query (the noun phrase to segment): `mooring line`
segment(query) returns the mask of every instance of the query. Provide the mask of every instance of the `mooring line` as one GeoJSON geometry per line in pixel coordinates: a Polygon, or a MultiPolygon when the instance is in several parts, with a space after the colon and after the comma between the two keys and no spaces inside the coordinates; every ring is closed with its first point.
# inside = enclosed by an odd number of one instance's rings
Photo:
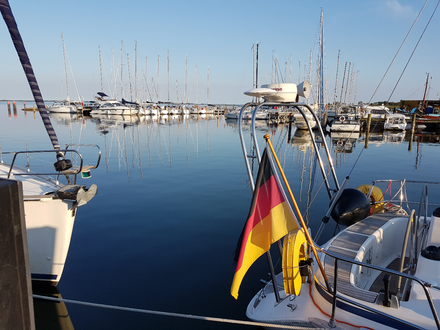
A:
{"type": "Polygon", "coordinates": [[[259,326],[263,327],[284,329],[305,330],[312,330],[310,329],[320,330],[320,329],[324,330],[324,328],[314,328],[290,325],[276,324],[264,323],[249,321],[237,320],[222,318],[210,317],[186,314],[158,311],[126,307],[111,305],[96,303],[86,302],[68,299],[51,297],[42,295],[38,295],[34,294],[33,298],[48,300],[57,302],[61,302],[94,307],[117,310],[156,315],[175,317],[200,320],[214,322],[245,325],[254,326],[259,326]]]}

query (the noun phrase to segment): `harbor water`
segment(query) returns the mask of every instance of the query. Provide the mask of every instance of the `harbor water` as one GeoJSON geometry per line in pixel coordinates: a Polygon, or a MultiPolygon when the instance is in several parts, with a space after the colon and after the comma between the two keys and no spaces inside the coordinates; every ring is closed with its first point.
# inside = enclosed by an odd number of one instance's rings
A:
{"type": "MultiPolygon", "coordinates": [[[[57,288],[63,299],[179,314],[239,320],[247,320],[245,313],[248,302],[261,286],[260,279],[267,280],[267,261],[263,256],[250,269],[242,283],[238,301],[229,294],[234,273],[233,254],[249,210],[252,196],[239,137],[237,121],[214,115],[145,117],[113,116],[93,118],[74,115],[50,114],[51,120],[62,148],[67,144],[97,144],[102,150],[101,163],[89,179],[80,179],[79,184],[88,186],[94,182],[98,187],[98,194],[87,204],[78,209],[69,252],[63,274],[57,288]]],[[[440,159],[439,138],[434,134],[419,134],[411,138],[407,133],[370,133],[366,149],[366,137],[364,133],[353,136],[326,136],[340,184],[349,175],[349,187],[354,188],[377,179],[440,181],[438,170],[440,159]]],[[[313,234],[317,231],[329,205],[329,200],[309,135],[292,129],[290,138],[288,124],[270,126],[261,120],[256,126],[260,150],[265,146],[263,135],[269,134],[300,209],[313,234]]],[[[66,303],[64,314],[70,329],[255,329],[259,327],[128,311],[66,303]]],[[[22,104],[17,104],[18,110],[9,112],[6,102],[0,102],[0,143],[2,152],[51,149],[51,144],[38,113],[21,111],[22,104]]],[[[34,299],[37,321],[45,319],[50,303],[34,299]]],[[[335,225],[329,222],[318,244],[333,236],[335,225]]],[[[79,150],[87,161],[92,162],[96,155],[83,148],[79,150]]],[[[244,122],[247,148],[251,148],[248,122],[244,122]]],[[[430,192],[430,201],[440,203],[440,194],[430,192]]],[[[23,164],[36,171],[32,158],[23,164]]],[[[49,329],[47,324],[43,326],[38,321],[36,329],[49,329]]],[[[273,258],[279,268],[279,256],[274,251],[273,258]]],[[[420,190],[407,192],[420,196],[421,186],[420,190]]],[[[322,146],[322,137],[316,136],[318,144],[322,146]]]]}

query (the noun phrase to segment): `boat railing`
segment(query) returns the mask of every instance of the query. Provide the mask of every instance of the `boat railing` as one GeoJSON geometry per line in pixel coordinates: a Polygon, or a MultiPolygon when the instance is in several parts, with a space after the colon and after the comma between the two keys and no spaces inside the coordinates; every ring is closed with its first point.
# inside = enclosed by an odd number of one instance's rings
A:
{"type": "Polygon", "coordinates": [[[320,120],[316,114],[307,104],[299,103],[272,103],[270,102],[256,103],[251,102],[244,105],[239,112],[238,121],[239,134],[243,153],[249,180],[252,192],[254,191],[254,184],[253,173],[250,162],[250,159],[257,159],[258,164],[261,159],[259,148],[256,138],[256,134],[255,123],[258,111],[264,107],[279,107],[290,108],[290,111],[297,110],[303,117],[307,125],[316,154],[318,158],[318,163],[320,167],[330,200],[340,188],[329,149],[326,142],[321,126],[319,124],[320,120]],[[313,133],[311,124],[306,116],[306,111],[310,112],[313,116],[316,122],[322,138],[322,143],[324,147],[334,182],[335,188],[332,189],[320,155],[318,147],[313,133]],[[252,113],[251,128],[251,136],[252,152],[248,153],[245,143],[243,134],[242,123],[243,113],[251,107],[255,107],[252,113]]]}
{"type": "MultiPolygon", "coordinates": [[[[440,290],[440,287],[424,281],[412,275],[370,264],[355,260],[342,257],[318,247],[315,247],[322,253],[334,259],[333,287],[331,291],[328,291],[325,286],[319,284],[321,289],[326,291],[333,296],[331,322],[335,320],[336,303],[338,299],[360,307],[371,312],[376,313],[388,318],[410,325],[409,323],[404,320],[396,318],[388,314],[382,312],[353,300],[339,294],[337,290],[338,286],[338,262],[344,262],[352,265],[356,265],[392,275],[398,276],[400,278],[406,278],[407,282],[416,282],[422,287],[429,305],[434,320],[438,329],[440,329],[440,321],[432,298],[428,288],[432,288],[440,290]]],[[[384,299],[387,299],[389,292],[384,292],[384,299]]]]}
{"type": "Polygon", "coordinates": [[[98,145],[80,144],[67,144],[66,146],[66,150],[71,150],[73,149],[68,149],[73,146],[80,147],[93,147],[97,148],[98,152],[98,154],[95,165],[87,165],[89,169],[95,169],[99,166],[101,158],[101,150],[99,146],[98,145]]]}
{"type": "Polygon", "coordinates": [[[49,176],[53,175],[56,176],[58,182],[59,175],[66,175],[66,177],[73,174],[75,184],[76,180],[76,176],[80,173],[90,172],[89,171],[98,167],[100,162],[101,156],[101,151],[98,145],[84,145],[76,144],[75,146],[91,147],[95,147],[98,149],[98,153],[97,160],[95,165],[84,165],[83,157],[77,150],[68,148],[74,144],[70,144],[72,145],[67,145],[66,149],[35,150],[16,151],[10,152],[2,152],[2,155],[12,154],[13,155],[11,163],[9,167],[7,178],[11,178],[11,175],[18,176],[49,176]],[[78,165],[72,167],[68,169],[61,171],[55,171],[33,172],[30,171],[29,158],[29,154],[36,154],[53,153],[56,155],[61,152],[65,154],[69,153],[78,157],[78,165]],[[27,159],[27,170],[23,170],[19,172],[15,171],[13,172],[14,168],[20,168],[15,165],[19,155],[26,155],[27,159]]]}
{"type": "Polygon", "coordinates": [[[385,191],[382,191],[382,199],[373,202],[373,208],[375,204],[381,204],[386,207],[390,205],[397,206],[397,204],[402,211],[405,204],[406,205],[410,213],[411,211],[409,207],[411,205],[419,205],[418,217],[424,210],[424,217],[426,221],[428,214],[428,207],[440,207],[440,204],[433,203],[429,203],[428,198],[428,186],[440,186],[440,182],[430,181],[402,180],[374,180],[371,185],[368,193],[367,194],[368,199],[372,193],[374,186],[378,187],[378,184],[385,183],[388,185],[385,191]],[[409,184],[418,184],[423,185],[421,200],[419,201],[413,200],[409,200],[407,195],[406,186],[409,184]],[[391,197],[391,189],[390,192],[390,198],[388,199],[385,198],[392,184],[396,184],[400,186],[397,191],[391,197]],[[424,208],[422,211],[422,205],[424,208]]]}

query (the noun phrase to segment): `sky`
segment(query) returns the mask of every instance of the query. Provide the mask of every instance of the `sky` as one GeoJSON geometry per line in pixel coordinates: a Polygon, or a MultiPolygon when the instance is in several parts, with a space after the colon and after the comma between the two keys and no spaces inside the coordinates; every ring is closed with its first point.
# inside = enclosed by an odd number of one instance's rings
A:
{"type": "MultiPolygon", "coordinates": [[[[437,0],[370,0],[310,1],[282,0],[270,2],[257,0],[190,1],[172,0],[150,1],[41,0],[37,1],[9,0],[10,4],[44,99],[49,100],[63,100],[69,94],[71,101],[82,97],[88,102],[99,90],[117,99],[183,102],[185,98],[191,103],[242,104],[251,100],[244,92],[253,88],[255,67],[255,45],[259,44],[258,85],[276,81],[298,83],[308,78],[316,94],[321,10],[323,14],[323,41],[324,95],[326,103],[341,99],[347,102],[375,102],[423,99],[428,73],[429,77],[427,99],[440,99],[439,35],[440,29],[440,8],[433,14],[438,4],[437,0]],[[66,52],[67,81],[63,51],[63,38],[66,52]]],[[[32,96],[5,23],[0,25],[1,62],[0,67],[0,100],[32,100],[32,96]]]]}

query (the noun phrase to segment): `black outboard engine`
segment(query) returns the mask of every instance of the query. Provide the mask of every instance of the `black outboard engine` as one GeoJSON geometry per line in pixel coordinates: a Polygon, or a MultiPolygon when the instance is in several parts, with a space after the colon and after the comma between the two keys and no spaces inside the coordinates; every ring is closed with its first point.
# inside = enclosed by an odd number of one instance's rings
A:
{"type": "Polygon", "coordinates": [[[349,226],[353,224],[366,218],[370,213],[370,204],[365,194],[358,190],[353,188],[346,188],[341,194],[333,209],[331,213],[332,218],[338,223],[345,226],[349,226]]]}

